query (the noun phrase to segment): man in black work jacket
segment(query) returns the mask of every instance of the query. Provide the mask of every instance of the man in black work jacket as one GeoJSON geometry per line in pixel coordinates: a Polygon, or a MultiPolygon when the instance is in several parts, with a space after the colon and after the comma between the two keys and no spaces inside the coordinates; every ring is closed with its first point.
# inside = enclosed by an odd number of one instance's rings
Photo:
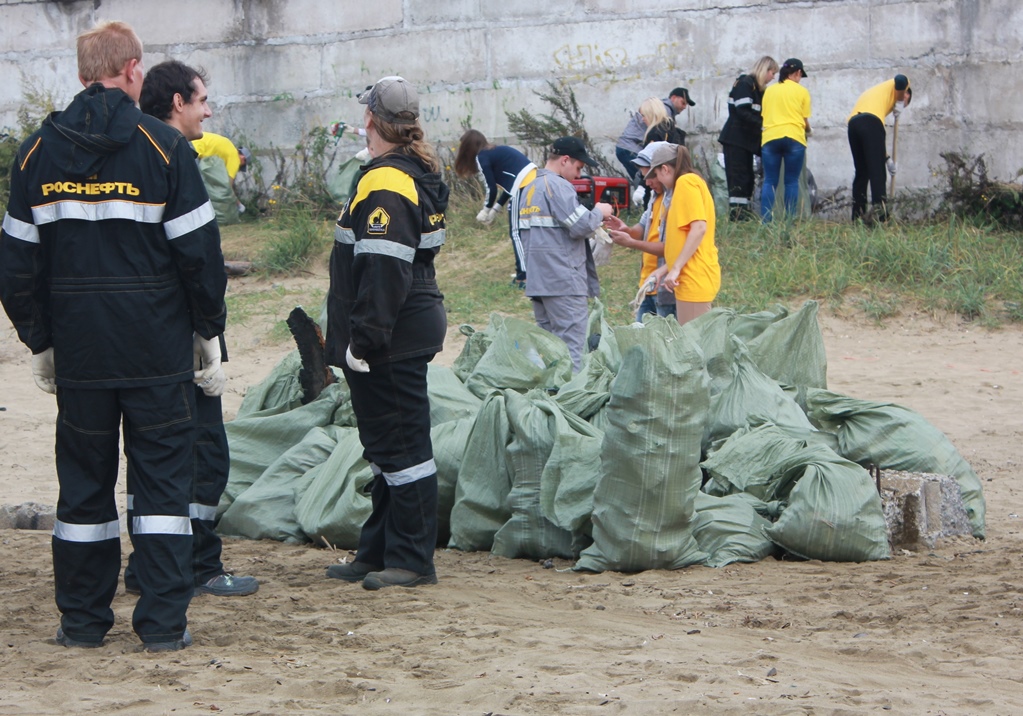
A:
{"type": "Polygon", "coordinates": [[[193,592],[189,511],[196,416],[192,343],[210,372],[220,369],[217,337],[225,330],[225,276],[217,226],[189,144],[179,132],[136,108],[143,80],[141,42],[129,26],[116,22],[100,25],[78,37],[78,72],[85,88],[64,111],[52,114],[21,146],[12,170],[10,199],[0,235],[0,298],[21,339],[31,350],[36,385],[57,396],[56,467],[60,490],[52,542],[56,601],[62,616],[56,643],[66,646],[98,647],[115,620],[111,605],[120,572],[120,533],[114,493],[118,469],[119,428],[123,428],[126,457],[135,472],[133,526],[141,595],[133,613],[133,626],[148,651],[178,650],[191,644],[185,616],[193,592]]]}
{"type": "MultiPolygon", "coordinates": [[[[194,460],[195,478],[190,506],[190,513],[193,536],[193,575],[196,595],[243,596],[255,593],[259,587],[258,581],[252,576],[237,576],[227,572],[222,562],[222,541],[215,529],[217,507],[228,481],[230,465],[229,445],[224,425],[221,399],[226,383],[225,373],[221,369],[195,387],[198,421],[194,460]]],[[[140,107],[144,113],[154,116],[176,129],[190,142],[203,138],[203,120],[213,116],[208,104],[207,79],[204,73],[177,60],[168,60],[155,65],[146,74],[140,99],[140,107]]],[[[124,575],[126,592],[140,594],[132,557],[124,575]]],[[[129,515],[132,511],[134,473],[129,464],[128,475],[129,515]]],[[[219,338],[222,363],[227,361],[226,343],[222,334],[219,338]]]]}

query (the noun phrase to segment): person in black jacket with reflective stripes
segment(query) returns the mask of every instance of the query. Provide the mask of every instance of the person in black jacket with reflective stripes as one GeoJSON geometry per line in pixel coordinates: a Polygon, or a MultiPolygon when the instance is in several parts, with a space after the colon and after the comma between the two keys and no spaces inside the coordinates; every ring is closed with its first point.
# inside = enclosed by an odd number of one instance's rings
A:
{"type": "Polygon", "coordinates": [[[354,562],[329,566],[326,576],[362,584],[367,589],[437,583],[433,559],[437,536],[438,485],[430,435],[430,409],[427,391],[427,365],[442,347],[446,331],[446,314],[435,276],[434,259],[444,241],[448,189],[439,176],[439,163],[419,124],[418,94],[403,77],[384,77],[358,97],[366,105],[365,124],[371,161],[364,166],[356,190],[338,218],[330,264],[326,350],[328,362],[341,367],[349,386],[360,438],[374,475],[370,487],[373,510],[363,527],[354,562]]]}
{"type": "Polygon", "coordinates": [[[740,220],[756,218],[750,206],[755,184],[754,157],[760,155],[762,134],[761,99],[767,84],[773,80],[779,69],[777,62],[769,56],[764,56],[756,62],[750,72],[737,78],[729,94],[728,103],[728,118],[717,140],[723,145],[726,178],[729,200],[729,219],[740,220]]]}
{"type": "Polygon", "coordinates": [[[11,193],[0,236],[0,299],[20,338],[31,350],[35,383],[57,396],[56,468],[60,489],[52,541],[56,599],[62,618],[56,641],[65,646],[98,647],[115,620],[111,605],[120,572],[120,534],[114,494],[118,470],[119,429],[123,430],[125,454],[136,472],[133,525],[141,595],[134,610],[133,626],[148,651],[175,650],[191,644],[185,616],[192,595],[190,501],[196,412],[193,381],[193,340],[209,372],[219,370],[218,336],[224,331],[226,279],[217,226],[190,147],[179,132],[136,108],[143,80],[141,43],[129,25],[104,23],[78,37],[78,71],[85,88],[64,111],[51,114],[21,146],[11,172],[11,193]]]}
{"type": "MultiPolygon", "coordinates": [[[[230,453],[224,424],[221,399],[226,383],[224,372],[220,370],[194,387],[198,419],[194,459],[195,478],[189,510],[193,536],[193,577],[196,595],[243,596],[258,592],[259,584],[255,577],[233,575],[226,571],[222,562],[222,541],[215,528],[217,507],[228,482],[230,466],[230,453]]],[[[155,65],[146,74],[140,101],[142,111],[157,118],[178,130],[190,143],[203,137],[202,122],[213,115],[208,103],[207,80],[205,73],[176,60],[168,60],[155,65]]],[[[125,590],[130,593],[140,593],[132,554],[124,573],[125,590]]],[[[132,513],[134,472],[129,462],[127,476],[129,517],[132,513]]],[[[225,336],[218,336],[222,364],[228,360],[225,336]]]]}

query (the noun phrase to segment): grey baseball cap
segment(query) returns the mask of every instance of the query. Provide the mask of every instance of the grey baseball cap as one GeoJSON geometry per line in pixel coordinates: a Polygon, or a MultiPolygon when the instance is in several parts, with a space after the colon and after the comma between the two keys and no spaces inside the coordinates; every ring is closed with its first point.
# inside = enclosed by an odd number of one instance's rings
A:
{"type": "Polygon", "coordinates": [[[643,177],[647,178],[651,177],[657,168],[665,164],[674,164],[677,158],[679,145],[670,143],[664,142],[652,152],[650,167],[645,173],[643,177]]]}
{"type": "Polygon", "coordinates": [[[631,160],[633,164],[638,167],[646,169],[652,167],[654,153],[663,146],[667,146],[677,152],[678,145],[662,141],[656,141],[648,144],[638,153],[636,157],[631,160]]]}
{"type": "Polygon", "coordinates": [[[416,124],[419,114],[419,101],[418,94],[414,86],[400,76],[389,76],[381,79],[357,96],[360,103],[367,105],[371,112],[385,122],[393,124],[406,125],[416,124]]]}

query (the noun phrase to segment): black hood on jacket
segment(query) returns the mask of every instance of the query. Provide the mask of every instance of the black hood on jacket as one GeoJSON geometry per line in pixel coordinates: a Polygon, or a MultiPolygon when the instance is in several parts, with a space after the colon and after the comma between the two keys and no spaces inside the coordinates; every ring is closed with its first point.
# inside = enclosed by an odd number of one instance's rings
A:
{"type": "Polygon", "coordinates": [[[431,171],[416,157],[392,151],[372,160],[361,169],[365,171],[382,166],[391,166],[403,171],[413,178],[426,203],[430,205],[432,211],[445,212],[447,208],[449,199],[449,187],[444,183],[440,173],[431,171]]]}
{"type": "Polygon", "coordinates": [[[84,178],[96,174],[109,156],[124,147],[136,130],[142,114],[130,97],[120,89],[110,89],[96,82],[78,94],[64,111],[51,113],[44,121],[41,130],[44,139],[43,146],[51,158],[68,176],[84,178]]]}

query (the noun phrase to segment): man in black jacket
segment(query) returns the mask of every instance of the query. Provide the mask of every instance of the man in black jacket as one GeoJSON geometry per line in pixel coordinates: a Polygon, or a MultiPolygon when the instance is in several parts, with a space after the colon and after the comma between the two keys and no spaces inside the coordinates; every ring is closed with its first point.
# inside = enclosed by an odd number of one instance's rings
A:
{"type": "Polygon", "coordinates": [[[62,617],[56,643],[76,647],[98,647],[115,621],[111,605],[120,572],[120,531],[114,493],[118,470],[119,432],[123,429],[125,454],[135,474],[132,518],[141,595],[133,613],[133,626],[148,651],[178,650],[191,644],[185,615],[193,592],[189,511],[196,418],[193,349],[206,367],[197,380],[204,380],[220,368],[218,336],[224,331],[226,279],[217,226],[190,147],[180,133],[137,109],[143,79],[141,42],[129,25],[111,21],[78,36],[78,73],[85,88],[64,111],[52,114],[22,145],[12,168],[10,199],[0,235],[0,299],[21,340],[31,349],[33,374],[38,387],[57,396],[56,467],[60,490],[52,542],[56,599],[62,617]]]}
{"type": "MultiPolygon", "coordinates": [[[[222,540],[215,530],[216,509],[228,482],[230,463],[229,449],[223,418],[221,397],[227,380],[222,369],[203,380],[195,389],[198,423],[195,451],[195,476],[190,513],[193,536],[193,574],[196,595],[243,596],[255,593],[259,587],[258,581],[252,576],[237,576],[226,572],[222,560],[222,540]]],[[[140,107],[145,114],[152,115],[178,130],[190,142],[203,137],[202,122],[213,115],[208,103],[205,74],[176,60],[169,60],[153,66],[146,75],[140,100],[140,107]]],[[[126,591],[139,593],[139,586],[134,575],[134,560],[130,559],[125,574],[126,591]]],[[[219,339],[222,363],[227,361],[226,343],[222,334],[219,339]]],[[[134,476],[129,464],[128,478],[130,495],[134,476]]]]}

